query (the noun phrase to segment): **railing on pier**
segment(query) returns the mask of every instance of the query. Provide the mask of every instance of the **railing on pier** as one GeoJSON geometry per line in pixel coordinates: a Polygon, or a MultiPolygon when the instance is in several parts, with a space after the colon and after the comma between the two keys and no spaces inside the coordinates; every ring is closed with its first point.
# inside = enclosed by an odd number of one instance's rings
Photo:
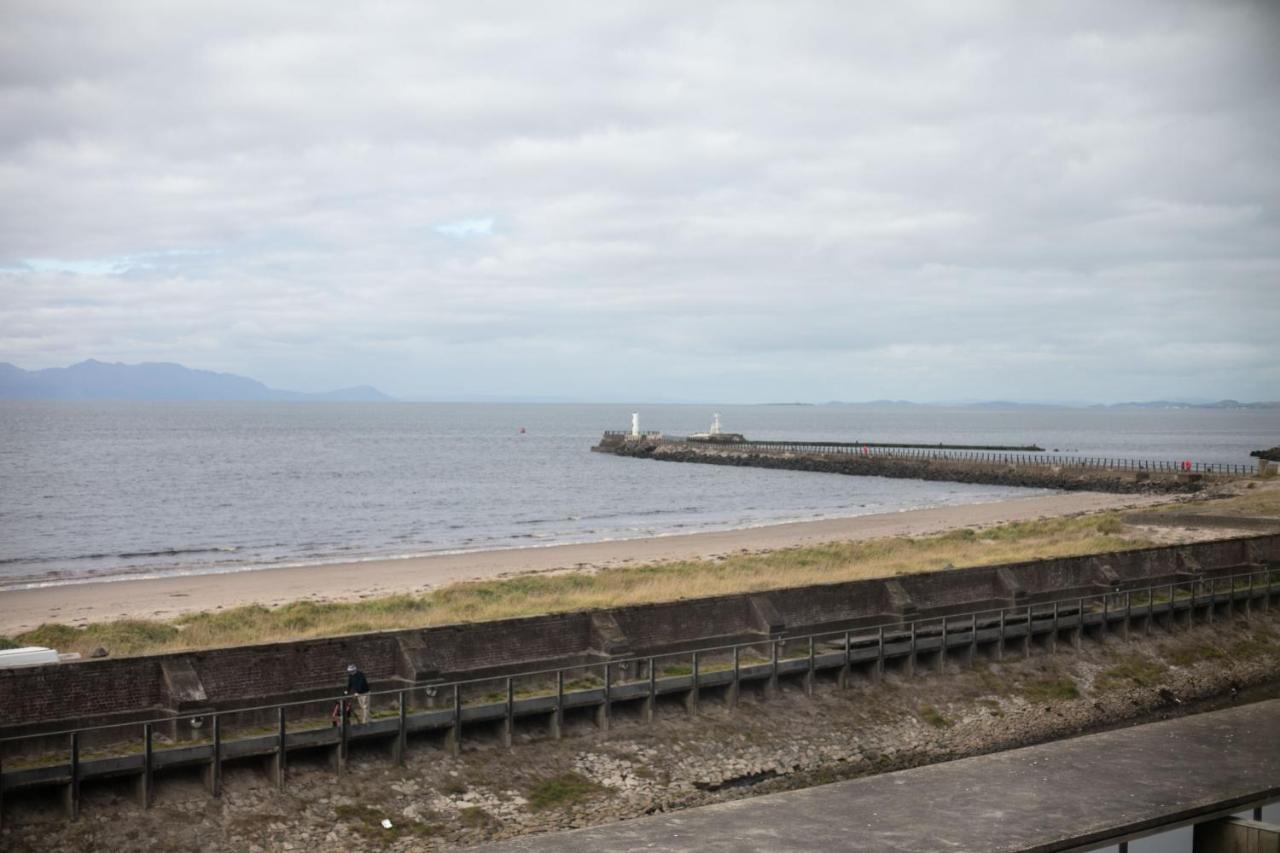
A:
{"type": "Polygon", "coordinates": [[[980,649],[991,649],[999,660],[1014,641],[1014,650],[1028,656],[1035,641],[1053,651],[1064,633],[1076,648],[1087,634],[1100,637],[1117,629],[1125,640],[1135,623],[1146,633],[1157,623],[1170,631],[1256,607],[1267,610],[1280,593],[1280,569],[1261,564],[1244,571],[1206,577],[1176,578],[1159,583],[1011,606],[893,620],[852,628],[787,636],[771,636],[662,654],[618,658],[522,671],[503,676],[417,684],[370,694],[377,713],[369,723],[353,724],[345,713],[332,726],[307,710],[349,698],[337,695],[246,708],[188,713],[112,724],[71,728],[1,739],[0,791],[61,786],[70,818],[78,816],[82,780],[124,775],[136,777],[140,805],[150,807],[156,770],[201,766],[210,794],[219,796],[225,760],[264,757],[276,786],[284,787],[290,750],[329,749],[336,772],[343,773],[351,740],[390,740],[394,761],[403,763],[410,733],[444,732],[447,751],[457,756],[464,724],[497,723],[509,747],[516,718],[546,716],[551,736],[559,738],[566,710],[590,709],[601,729],[607,729],[615,703],[641,702],[644,720],[650,720],[658,697],[676,694],[690,714],[697,710],[701,690],[724,688],[727,705],[735,707],[742,683],[762,682],[771,693],[782,676],[802,676],[806,692],[811,694],[816,673],[836,669],[842,686],[855,670],[877,681],[891,662],[901,661],[907,675],[922,665],[942,670],[955,651],[970,665],[980,649]],[[63,754],[34,756],[13,748],[24,741],[65,739],[63,754]],[[182,724],[201,732],[198,739],[156,745],[156,731],[176,730],[182,724]],[[410,711],[410,701],[426,692],[444,697],[443,706],[410,711]],[[235,737],[228,722],[249,714],[255,723],[235,737]],[[90,739],[99,744],[93,757],[82,750],[90,739]]]}
{"type": "MultiPolygon", "coordinates": [[[[1099,469],[1133,472],[1146,472],[1240,476],[1256,473],[1256,466],[1225,463],[1134,459],[1096,456],[1074,456],[1040,453],[934,449],[853,443],[750,440],[745,442],[712,446],[727,450],[759,450],[771,452],[810,453],[837,455],[870,456],[907,459],[973,462],[999,465],[1099,469]]],[[[696,446],[705,447],[700,441],[696,446]]]]}

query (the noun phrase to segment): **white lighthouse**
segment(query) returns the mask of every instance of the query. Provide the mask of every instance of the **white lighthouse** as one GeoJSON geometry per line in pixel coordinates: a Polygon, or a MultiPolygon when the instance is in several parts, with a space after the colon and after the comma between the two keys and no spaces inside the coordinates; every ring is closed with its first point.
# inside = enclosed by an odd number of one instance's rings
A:
{"type": "Polygon", "coordinates": [[[639,422],[639,413],[632,413],[631,418],[631,429],[630,436],[637,439],[640,437],[639,422]]]}

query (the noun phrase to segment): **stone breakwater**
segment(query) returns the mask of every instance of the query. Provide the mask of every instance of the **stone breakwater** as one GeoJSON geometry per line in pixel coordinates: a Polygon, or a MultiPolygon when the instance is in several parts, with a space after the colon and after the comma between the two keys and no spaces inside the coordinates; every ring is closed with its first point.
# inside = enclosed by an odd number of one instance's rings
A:
{"type": "Polygon", "coordinates": [[[679,442],[657,442],[640,440],[602,444],[592,449],[620,456],[674,462],[683,462],[897,478],[1081,491],[1121,493],[1195,493],[1205,488],[1204,478],[1197,474],[1176,474],[1164,472],[1008,464],[957,460],[897,457],[885,455],[868,455],[780,452],[728,445],[697,445],[679,442]]]}

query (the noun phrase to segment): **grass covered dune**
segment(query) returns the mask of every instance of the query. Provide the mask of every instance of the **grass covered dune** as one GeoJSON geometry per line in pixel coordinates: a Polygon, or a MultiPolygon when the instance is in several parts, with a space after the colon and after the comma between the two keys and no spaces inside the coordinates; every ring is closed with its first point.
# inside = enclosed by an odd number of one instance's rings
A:
{"type": "Polygon", "coordinates": [[[351,602],[298,601],[273,608],[257,605],[183,615],[171,620],[125,619],[93,623],[83,628],[50,622],[0,642],[44,646],[86,654],[101,645],[114,656],[164,652],[466,622],[645,603],[902,574],[1143,547],[1156,543],[1123,524],[1117,512],[1002,524],[981,530],[963,528],[936,535],[886,538],[782,549],[713,559],[675,561],[583,572],[531,574],[503,579],[456,583],[419,595],[392,595],[351,602]]]}

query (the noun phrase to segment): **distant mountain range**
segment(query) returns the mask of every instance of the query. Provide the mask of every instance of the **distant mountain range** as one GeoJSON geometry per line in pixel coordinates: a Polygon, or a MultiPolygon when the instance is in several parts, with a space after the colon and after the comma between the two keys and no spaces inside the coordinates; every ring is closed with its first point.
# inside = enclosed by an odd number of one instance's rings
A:
{"type": "Polygon", "coordinates": [[[1271,401],[1244,403],[1234,400],[1227,399],[1218,401],[1203,403],[1196,403],[1173,401],[1130,402],[1113,404],[1108,406],[1095,406],[1095,408],[1128,409],[1275,409],[1280,408],[1280,401],[1271,401]]]}
{"type": "Polygon", "coordinates": [[[273,389],[256,380],[232,374],[192,369],[175,363],[144,363],[140,364],[106,363],[91,359],[67,367],[28,371],[7,363],[0,363],[0,399],[53,400],[250,401],[314,401],[381,402],[395,399],[370,386],[359,386],[321,393],[311,393],[273,389]]]}
{"type": "MultiPolygon", "coordinates": [[[[1133,409],[1200,409],[1233,410],[1240,409],[1263,410],[1280,409],[1280,401],[1270,401],[1243,403],[1235,400],[1224,400],[1209,402],[1168,401],[1128,402],[1112,404],[1068,403],[1034,403],[1006,401],[952,402],[918,403],[906,401],[878,400],[865,402],[832,401],[821,405],[873,408],[918,408],[935,407],[1000,410],[1007,409],[1110,409],[1114,410],[1133,409]]],[[[772,404],[777,405],[806,405],[802,404],[772,404]]]]}
{"type": "MultiPolygon", "coordinates": [[[[1237,400],[1220,400],[1216,402],[1187,402],[1172,400],[1154,400],[1147,402],[1100,403],[1082,403],[1078,402],[1044,403],[1018,402],[1007,400],[993,400],[978,402],[933,402],[921,403],[902,400],[875,400],[868,402],[848,402],[834,400],[821,405],[828,406],[859,406],[865,409],[1280,409],[1280,401],[1242,403],[1237,400]]],[[[809,403],[768,403],[777,406],[805,406],[809,403]]]]}
{"type": "MultiPolygon", "coordinates": [[[[254,379],[233,374],[194,369],[175,363],[107,363],[91,359],[66,367],[27,371],[9,363],[0,362],[0,400],[103,400],[206,401],[314,401],[379,402],[396,400],[368,384],[319,393],[273,389],[254,379]]],[[[1015,409],[1153,409],[1280,410],[1280,401],[1243,403],[1235,400],[1158,401],[1099,404],[1080,402],[1035,403],[1011,401],[943,401],[923,403],[884,399],[864,402],[832,401],[815,405],[884,409],[944,408],[1004,410],[1015,409]]],[[[522,402],[552,402],[561,398],[514,397],[503,395],[468,394],[451,396],[449,401],[522,402]]],[[[770,406],[809,406],[814,404],[795,401],[762,404],[770,406]]]]}

